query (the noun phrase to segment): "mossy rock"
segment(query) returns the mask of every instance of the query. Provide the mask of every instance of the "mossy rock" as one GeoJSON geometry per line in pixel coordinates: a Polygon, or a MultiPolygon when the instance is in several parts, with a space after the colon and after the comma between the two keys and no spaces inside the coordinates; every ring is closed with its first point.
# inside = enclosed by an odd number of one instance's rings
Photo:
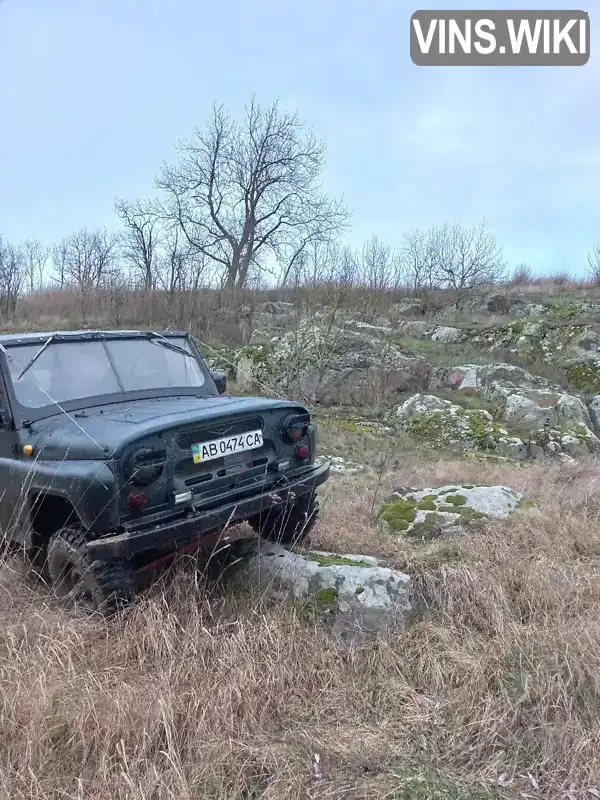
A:
{"type": "Polygon", "coordinates": [[[315,562],[324,567],[329,566],[354,566],[358,567],[369,568],[374,565],[370,563],[362,560],[354,560],[343,556],[333,555],[329,555],[325,556],[318,553],[310,552],[304,556],[308,560],[315,562]]]}
{"type": "Polygon", "coordinates": [[[402,532],[407,530],[414,521],[416,517],[416,502],[408,499],[398,498],[389,503],[383,505],[379,515],[379,519],[386,523],[391,530],[402,532]]]}

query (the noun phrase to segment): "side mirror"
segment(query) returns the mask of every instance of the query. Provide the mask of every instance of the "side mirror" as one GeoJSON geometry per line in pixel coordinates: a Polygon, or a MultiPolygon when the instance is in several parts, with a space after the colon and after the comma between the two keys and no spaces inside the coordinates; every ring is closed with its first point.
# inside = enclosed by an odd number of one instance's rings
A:
{"type": "Polygon", "coordinates": [[[211,376],[216,386],[217,390],[219,394],[225,394],[227,387],[227,376],[225,372],[219,371],[211,371],[211,376]]]}

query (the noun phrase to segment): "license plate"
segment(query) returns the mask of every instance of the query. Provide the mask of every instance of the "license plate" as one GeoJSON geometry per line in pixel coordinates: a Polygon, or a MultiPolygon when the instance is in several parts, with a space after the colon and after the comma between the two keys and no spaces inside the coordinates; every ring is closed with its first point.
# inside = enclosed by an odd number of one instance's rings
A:
{"type": "Polygon", "coordinates": [[[262,447],[263,445],[263,436],[261,430],[254,431],[225,437],[202,443],[192,445],[193,462],[197,464],[234,454],[262,447]]]}

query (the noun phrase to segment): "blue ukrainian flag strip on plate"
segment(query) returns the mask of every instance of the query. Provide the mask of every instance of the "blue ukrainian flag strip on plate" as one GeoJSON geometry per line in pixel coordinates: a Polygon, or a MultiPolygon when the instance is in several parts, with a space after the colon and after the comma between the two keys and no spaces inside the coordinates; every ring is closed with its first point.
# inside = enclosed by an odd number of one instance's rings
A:
{"type": "Polygon", "coordinates": [[[261,429],[249,432],[225,437],[206,442],[193,444],[192,449],[193,462],[196,464],[202,463],[229,455],[259,448],[263,446],[263,437],[261,429]]]}

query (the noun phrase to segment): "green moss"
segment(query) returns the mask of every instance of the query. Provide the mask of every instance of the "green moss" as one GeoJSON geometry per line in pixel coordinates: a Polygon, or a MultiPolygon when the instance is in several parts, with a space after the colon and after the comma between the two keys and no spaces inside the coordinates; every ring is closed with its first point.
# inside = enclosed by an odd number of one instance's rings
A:
{"type": "Polygon", "coordinates": [[[379,515],[379,519],[384,520],[392,530],[400,531],[404,531],[408,529],[410,523],[414,522],[416,515],[416,502],[407,499],[399,498],[389,503],[383,505],[379,515]]]}
{"type": "Polygon", "coordinates": [[[358,586],[355,590],[355,594],[358,596],[365,592],[365,587],[363,586],[358,586]]]}
{"type": "Polygon", "coordinates": [[[481,411],[467,411],[467,415],[469,430],[469,435],[471,439],[475,440],[478,446],[484,447],[487,439],[494,430],[494,426],[490,427],[490,421],[483,415],[481,411]]]}
{"type": "Polygon", "coordinates": [[[461,487],[468,490],[475,488],[475,486],[470,484],[468,485],[466,484],[461,487]]]}
{"type": "Polygon", "coordinates": [[[446,427],[444,423],[443,411],[431,411],[414,417],[409,420],[407,424],[407,432],[413,437],[434,443],[439,443],[443,441],[447,433],[446,427]]]}
{"type": "Polygon", "coordinates": [[[446,520],[443,516],[438,513],[428,513],[423,521],[414,524],[408,534],[411,537],[422,539],[432,538],[439,534],[446,520]]]}
{"type": "Polygon", "coordinates": [[[452,505],[440,505],[437,510],[440,512],[459,514],[461,513],[460,509],[452,505]]]}
{"type": "Polygon", "coordinates": [[[453,494],[449,494],[444,497],[445,502],[454,506],[462,506],[466,505],[467,501],[467,497],[463,495],[457,494],[451,495],[453,494]]]}
{"type": "Polygon", "coordinates": [[[325,609],[329,609],[335,606],[338,596],[338,590],[332,587],[322,588],[315,592],[315,597],[319,606],[325,609]]]}
{"type": "Polygon", "coordinates": [[[421,502],[435,501],[439,495],[435,494],[428,494],[430,495],[426,495],[421,498],[421,502]]]}
{"type": "Polygon", "coordinates": [[[370,567],[373,565],[368,562],[360,560],[354,560],[341,556],[333,555],[324,556],[320,554],[311,552],[303,556],[308,560],[318,563],[321,566],[347,566],[370,567]]]}
{"type": "Polygon", "coordinates": [[[416,510],[435,511],[436,507],[434,500],[426,500],[424,497],[416,506],[416,510]]]}

